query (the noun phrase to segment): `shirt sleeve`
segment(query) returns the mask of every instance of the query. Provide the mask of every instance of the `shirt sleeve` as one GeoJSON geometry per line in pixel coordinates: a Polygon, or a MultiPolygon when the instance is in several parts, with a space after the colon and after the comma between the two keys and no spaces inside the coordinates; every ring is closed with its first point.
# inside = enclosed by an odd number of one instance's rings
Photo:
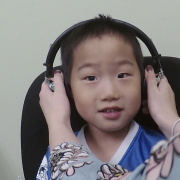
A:
{"type": "Polygon", "coordinates": [[[37,173],[36,180],[48,180],[48,160],[46,155],[44,156],[39,168],[37,173]]]}
{"type": "Polygon", "coordinates": [[[162,140],[160,141],[152,148],[149,159],[143,164],[142,164],[138,167],[133,172],[126,180],[175,180],[179,177],[180,165],[180,134],[178,134],[172,137],[171,137],[167,140],[162,140]]]}

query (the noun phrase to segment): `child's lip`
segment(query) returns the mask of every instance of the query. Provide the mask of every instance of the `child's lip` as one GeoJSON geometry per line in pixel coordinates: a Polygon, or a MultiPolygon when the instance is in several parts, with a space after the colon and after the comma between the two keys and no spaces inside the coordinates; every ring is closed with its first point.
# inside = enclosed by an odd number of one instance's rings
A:
{"type": "Polygon", "coordinates": [[[106,107],[99,111],[103,116],[104,118],[109,119],[113,119],[111,120],[119,118],[121,116],[122,112],[123,109],[117,106],[114,106],[110,107],[106,107]]]}
{"type": "Polygon", "coordinates": [[[107,110],[113,110],[114,109],[115,110],[122,111],[122,108],[121,108],[117,106],[113,106],[111,107],[106,107],[100,110],[99,112],[103,112],[107,110]]]}
{"type": "Polygon", "coordinates": [[[104,118],[109,119],[111,120],[116,119],[120,117],[122,113],[122,110],[119,111],[109,112],[102,111],[100,112],[103,116],[104,118]]]}

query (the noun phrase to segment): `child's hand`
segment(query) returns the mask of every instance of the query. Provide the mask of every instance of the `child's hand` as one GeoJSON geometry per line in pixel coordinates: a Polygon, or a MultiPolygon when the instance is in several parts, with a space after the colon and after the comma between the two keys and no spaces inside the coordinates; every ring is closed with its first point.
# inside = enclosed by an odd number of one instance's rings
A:
{"type": "Polygon", "coordinates": [[[54,92],[51,91],[48,85],[43,82],[41,88],[40,95],[39,93],[40,99],[40,105],[45,117],[49,128],[53,126],[58,126],[59,124],[66,123],[70,124],[70,106],[69,101],[66,94],[65,88],[63,82],[63,76],[61,72],[57,70],[54,75],[54,84],[55,88],[54,92]]]}
{"type": "Polygon", "coordinates": [[[171,136],[171,132],[174,122],[179,119],[176,108],[174,92],[172,90],[169,83],[168,82],[166,77],[165,77],[162,79],[161,80],[158,87],[157,88],[156,81],[156,80],[153,68],[149,65],[146,69],[145,72],[145,76],[147,83],[147,90],[148,98],[147,102],[148,106],[148,109],[152,117],[158,125],[159,127],[166,137],[167,137],[171,136]]]}

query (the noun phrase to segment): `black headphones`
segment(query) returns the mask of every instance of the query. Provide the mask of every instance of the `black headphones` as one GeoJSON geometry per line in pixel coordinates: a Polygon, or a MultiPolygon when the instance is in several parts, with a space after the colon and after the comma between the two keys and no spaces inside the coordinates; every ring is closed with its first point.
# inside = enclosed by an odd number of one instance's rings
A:
{"type": "MultiPolygon", "coordinates": [[[[75,29],[78,27],[87,23],[94,20],[95,19],[91,19],[89,20],[83,21],[72,26],[63,32],[54,42],[51,46],[48,53],[46,60],[46,63],[42,64],[47,67],[46,68],[45,79],[45,83],[48,84],[52,91],[54,91],[54,85],[50,80],[51,76],[52,78],[53,67],[53,63],[56,55],[61,46],[62,41],[75,29]]],[[[157,84],[159,83],[160,79],[161,79],[165,76],[164,75],[159,59],[161,56],[158,52],[156,48],[151,40],[146,34],[136,27],[126,22],[119,20],[115,19],[111,19],[114,21],[118,23],[123,27],[129,28],[130,29],[134,32],[135,36],[139,38],[140,40],[144,42],[144,43],[147,47],[148,48],[154,62],[154,70],[156,74],[156,78],[157,84]]]]}

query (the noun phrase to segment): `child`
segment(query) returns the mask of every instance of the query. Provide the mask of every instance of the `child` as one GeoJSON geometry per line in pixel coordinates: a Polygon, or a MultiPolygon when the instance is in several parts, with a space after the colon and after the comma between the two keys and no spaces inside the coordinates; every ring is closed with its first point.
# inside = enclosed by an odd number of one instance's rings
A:
{"type": "MultiPolygon", "coordinates": [[[[144,72],[142,60],[143,60],[141,49],[139,44],[133,33],[130,30],[120,26],[109,17],[100,16],[100,17],[76,29],[66,38],[61,47],[62,63],[62,67],[65,80],[65,84],[68,92],[73,100],[77,110],[80,115],[87,123],[80,131],[75,133],[80,142],[94,154],[99,160],[113,164],[119,164],[128,170],[132,171],[139,165],[148,159],[150,151],[153,145],[160,140],[164,139],[164,136],[150,129],[138,125],[133,119],[136,115],[140,107],[141,101],[141,81],[144,76],[144,72]]],[[[46,179],[50,178],[50,173],[48,161],[49,159],[49,148],[37,173],[37,180],[42,178],[46,179]],[[43,173],[45,176],[39,176],[43,173]]],[[[150,111],[153,118],[157,123],[159,118],[157,114],[150,111]]],[[[63,112],[70,113],[70,109],[63,109],[63,112]]],[[[69,119],[69,116],[64,116],[63,119],[69,119]]],[[[146,68],[151,71],[151,65],[146,68]]],[[[178,116],[174,115],[174,119],[177,120],[178,116]]]]}

